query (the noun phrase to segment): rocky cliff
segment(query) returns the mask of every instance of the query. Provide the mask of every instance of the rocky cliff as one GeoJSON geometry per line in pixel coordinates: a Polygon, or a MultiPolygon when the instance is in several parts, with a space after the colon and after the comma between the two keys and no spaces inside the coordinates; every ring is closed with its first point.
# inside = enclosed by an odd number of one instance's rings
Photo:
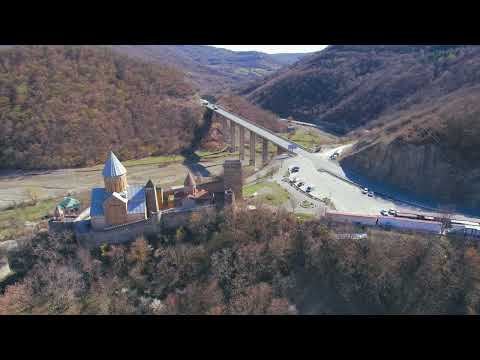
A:
{"type": "Polygon", "coordinates": [[[380,142],[346,157],[342,162],[345,167],[376,181],[386,182],[399,188],[418,195],[431,197],[447,204],[460,204],[467,207],[480,208],[480,169],[460,160],[453,163],[447,160],[442,149],[436,145],[431,144],[419,145],[403,144],[399,142],[384,143],[380,142]]]}
{"type": "Polygon", "coordinates": [[[480,106],[477,100],[480,95],[479,88],[473,88],[441,99],[428,107],[422,107],[404,114],[396,114],[393,118],[385,121],[388,125],[381,125],[364,135],[350,153],[345,154],[341,164],[353,172],[361,174],[369,179],[389,184],[416,194],[428,196],[447,204],[477,209],[480,208],[480,143],[480,106]]]}

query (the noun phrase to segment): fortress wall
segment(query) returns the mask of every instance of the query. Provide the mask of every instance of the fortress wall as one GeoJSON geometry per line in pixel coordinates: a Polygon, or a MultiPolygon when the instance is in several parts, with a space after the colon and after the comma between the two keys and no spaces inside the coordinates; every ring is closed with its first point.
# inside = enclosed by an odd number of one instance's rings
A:
{"type": "Polygon", "coordinates": [[[200,212],[208,212],[215,211],[215,205],[206,205],[204,206],[198,207],[190,209],[181,209],[173,211],[166,212],[162,214],[161,225],[163,229],[170,229],[175,228],[186,225],[189,221],[193,213],[200,212]]]}
{"type": "Polygon", "coordinates": [[[190,220],[193,213],[208,213],[217,212],[216,205],[205,205],[189,209],[173,209],[160,212],[147,219],[128,224],[117,226],[104,231],[76,231],[76,236],[81,245],[87,247],[95,247],[104,244],[120,244],[130,242],[143,235],[158,234],[164,229],[174,229],[178,227],[186,225],[190,220]]]}
{"type": "Polygon", "coordinates": [[[96,229],[100,230],[106,227],[105,217],[103,216],[98,216],[96,217],[91,217],[91,223],[93,228],[96,229]]]}
{"type": "Polygon", "coordinates": [[[72,221],[60,221],[51,219],[48,223],[48,230],[49,232],[60,233],[67,231],[73,231],[74,227],[74,222],[72,221]]]}
{"type": "Polygon", "coordinates": [[[90,231],[86,233],[76,233],[77,237],[82,244],[88,247],[99,246],[102,244],[120,244],[135,240],[139,236],[153,234],[159,231],[157,224],[160,220],[161,216],[162,215],[158,214],[148,219],[129,224],[122,225],[105,231],[90,231]]]}

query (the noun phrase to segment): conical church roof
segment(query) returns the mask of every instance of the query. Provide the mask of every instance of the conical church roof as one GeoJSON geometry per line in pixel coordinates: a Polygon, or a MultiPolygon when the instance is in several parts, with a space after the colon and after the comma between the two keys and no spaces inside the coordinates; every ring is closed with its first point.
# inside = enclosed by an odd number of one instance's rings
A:
{"type": "Polygon", "coordinates": [[[189,171],[187,175],[187,176],[184,182],[184,186],[196,186],[196,183],[193,177],[189,171]]]}
{"type": "Polygon", "coordinates": [[[148,188],[155,188],[155,187],[151,179],[149,179],[145,187],[148,188]]]}
{"type": "Polygon", "coordinates": [[[110,151],[109,155],[104,167],[103,172],[103,176],[108,177],[115,177],[120,176],[126,174],[126,170],[125,168],[118,159],[112,151],[110,151]]]}

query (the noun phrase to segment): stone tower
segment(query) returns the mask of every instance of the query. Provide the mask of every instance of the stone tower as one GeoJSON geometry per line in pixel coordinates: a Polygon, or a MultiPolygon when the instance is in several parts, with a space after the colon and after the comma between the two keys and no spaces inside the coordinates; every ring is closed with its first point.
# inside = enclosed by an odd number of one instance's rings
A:
{"type": "Polygon", "coordinates": [[[159,211],[159,205],[158,203],[156,187],[155,186],[151,180],[149,180],[146,185],[145,188],[146,203],[147,211],[147,216],[149,217],[154,213],[158,213],[159,211]]]}
{"type": "Polygon", "coordinates": [[[104,167],[102,174],[104,178],[105,187],[106,191],[112,193],[116,192],[119,193],[123,192],[127,190],[127,183],[126,174],[127,172],[125,168],[118,159],[113,152],[110,152],[107,160],[104,167]]]}
{"type": "Polygon", "coordinates": [[[239,201],[243,200],[243,178],[242,165],[240,160],[226,160],[223,165],[224,171],[224,190],[231,189],[235,195],[235,200],[239,201]]]}
{"type": "Polygon", "coordinates": [[[192,195],[194,195],[197,193],[197,189],[195,180],[190,172],[189,171],[184,182],[184,189],[185,193],[192,195]]]}

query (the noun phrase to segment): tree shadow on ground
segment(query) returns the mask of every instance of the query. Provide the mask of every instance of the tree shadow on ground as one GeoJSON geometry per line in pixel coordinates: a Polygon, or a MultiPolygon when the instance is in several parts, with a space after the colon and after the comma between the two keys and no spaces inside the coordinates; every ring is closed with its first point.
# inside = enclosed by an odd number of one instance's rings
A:
{"type": "Polygon", "coordinates": [[[206,108],[201,125],[196,127],[191,145],[189,147],[182,151],[181,155],[184,157],[183,165],[187,167],[192,173],[194,175],[204,177],[208,177],[212,176],[211,172],[204,166],[200,162],[200,157],[195,153],[199,148],[203,138],[208,134],[211,128],[213,116],[213,112],[206,108]]]}

